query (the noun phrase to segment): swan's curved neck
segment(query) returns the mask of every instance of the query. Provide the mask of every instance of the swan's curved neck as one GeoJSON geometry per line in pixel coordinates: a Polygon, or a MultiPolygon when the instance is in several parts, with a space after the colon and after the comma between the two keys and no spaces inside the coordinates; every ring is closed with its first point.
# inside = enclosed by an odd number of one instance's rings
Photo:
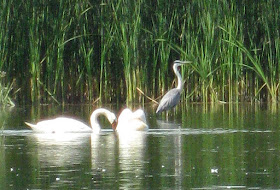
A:
{"type": "Polygon", "coordinates": [[[93,132],[99,133],[101,129],[101,127],[98,121],[98,116],[103,115],[107,117],[108,119],[110,112],[108,110],[101,108],[100,109],[96,109],[92,114],[90,118],[91,125],[93,132]]]}
{"type": "Polygon", "coordinates": [[[178,68],[179,64],[176,64],[176,62],[173,66],[173,68],[174,72],[177,77],[178,81],[177,89],[181,91],[182,91],[183,85],[181,74],[179,73],[178,68]]]}

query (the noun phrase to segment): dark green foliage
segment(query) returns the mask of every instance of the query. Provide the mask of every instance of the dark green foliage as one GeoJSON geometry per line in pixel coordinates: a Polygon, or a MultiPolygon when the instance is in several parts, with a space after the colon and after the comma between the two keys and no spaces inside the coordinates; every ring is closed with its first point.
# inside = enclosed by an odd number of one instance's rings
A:
{"type": "Polygon", "coordinates": [[[160,0],[156,1],[138,0],[134,1],[124,0],[103,1],[75,0],[45,1],[39,0],[18,2],[13,0],[0,2],[0,70],[6,71],[8,80],[15,81],[13,89],[20,89],[17,94],[17,101],[25,103],[54,101],[61,102],[87,102],[99,99],[104,102],[122,102],[126,101],[137,102],[149,101],[138,93],[137,87],[154,99],[163,94],[174,85],[174,76],[171,65],[177,59],[193,61],[188,67],[182,68],[182,72],[186,81],[183,99],[206,102],[219,101],[233,102],[246,101],[269,101],[276,102],[279,98],[279,71],[280,47],[279,38],[280,14],[278,1],[240,1],[236,0],[220,1],[211,0],[191,1],[160,0]]]}

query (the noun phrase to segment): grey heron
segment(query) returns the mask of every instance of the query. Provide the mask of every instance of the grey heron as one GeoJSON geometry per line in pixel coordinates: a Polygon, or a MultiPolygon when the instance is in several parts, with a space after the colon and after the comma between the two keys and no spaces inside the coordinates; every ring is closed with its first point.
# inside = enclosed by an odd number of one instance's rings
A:
{"type": "Polygon", "coordinates": [[[178,66],[179,66],[183,65],[187,63],[192,63],[189,61],[184,61],[176,60],[175,62],[174,60],[173,68],[174,72],[178,79],[178,84],[177,88],[174,88],[169,91],[165,94],[161,100],[157,109],[156,112],[158,114],[162,112],[170,109],[176,106],[178,103],[180,99],[180,95],[182,91],[183,87],[183,83],[182,78],[178,70],[178,66]]]}

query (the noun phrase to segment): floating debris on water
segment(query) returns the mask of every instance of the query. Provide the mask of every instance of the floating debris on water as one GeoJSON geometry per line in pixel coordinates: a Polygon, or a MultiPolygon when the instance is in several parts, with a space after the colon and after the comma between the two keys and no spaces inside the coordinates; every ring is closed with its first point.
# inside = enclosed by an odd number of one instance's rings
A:
{"type": "Polygon", "coordinates": [[[211,168],[211,173],[213,174],[217,174],[218,172],[218,168],[211,168]]]}

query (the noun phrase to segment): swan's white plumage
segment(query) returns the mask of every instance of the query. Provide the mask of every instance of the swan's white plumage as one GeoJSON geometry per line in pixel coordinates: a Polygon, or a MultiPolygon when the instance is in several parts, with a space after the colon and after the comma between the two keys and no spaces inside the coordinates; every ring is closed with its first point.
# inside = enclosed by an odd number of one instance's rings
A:
{"type": "Polygon", "coordinates": [[[122,132],[139,131],[145,131],[149,129],[148,125],[147,124],[145,114],[143,110],[141,109],[139,109],[134,112],[133,113],[130,109],[126,108],[121,113],[118,119],[118,123],[116,129],[118,132],[122,132]]]}
{"type": "Polygon", "coordinates": [[[97,117],[100,115],[105,115],[111,124],[116,121],[116,117],[115,114],[103,108],[100,108],[95,110],[92,114],[90,118],[91,127],[80,121],[69,117],[58,117],[58,118],[41,121],[36,124],[32,124],[27,122],[25,122],[34,132],[47,133],[67,133],[90,132],[99,133],[101,129],[101,128],[98,122],[97,117]]]}

